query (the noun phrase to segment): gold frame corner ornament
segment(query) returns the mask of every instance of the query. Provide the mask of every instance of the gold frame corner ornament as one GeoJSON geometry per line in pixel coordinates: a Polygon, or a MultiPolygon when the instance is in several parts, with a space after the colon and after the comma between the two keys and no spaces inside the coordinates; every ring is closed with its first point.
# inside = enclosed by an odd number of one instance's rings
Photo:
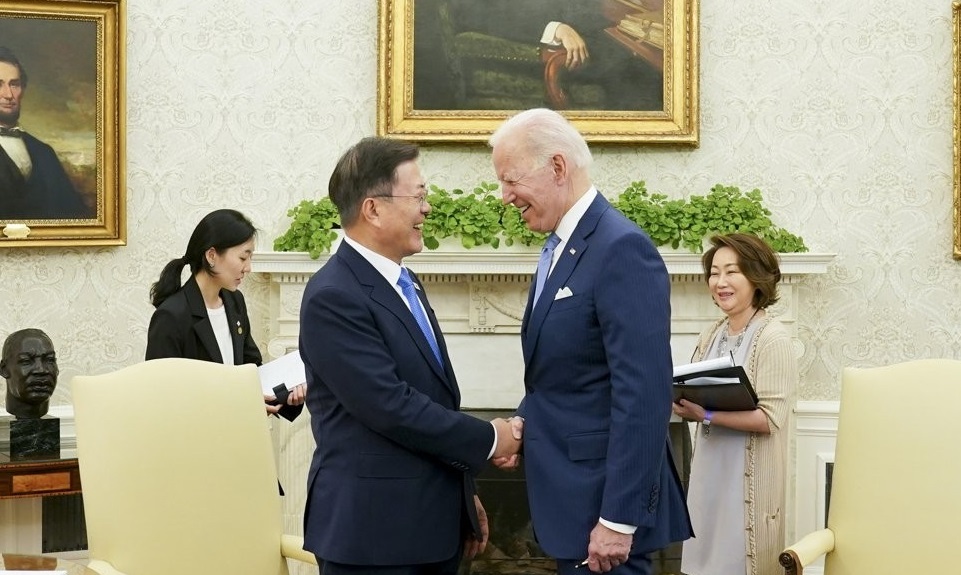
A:
{"type": "MultiPolygon", "coordinates": [[[[664,91],[664,109],[646,112],[570,111],[564,113],[590,143],[628,144],[648,143],[697,146],[699,141],[699,71],[698,0],[663,0],[667,40],[663,63],[664,91]]],[[[381,136],[425,143],[485,142],[500,123],[517,110],[418,110],[413,107],[414,19],[414,0],[378,0],[378,56],[376,133],[381,136]]],[[[610,0],[624,4],[626,0],[610,0]]]]}
{"type": "Polygon", "coordinates": [[[9,227],[19,232],[26,226],[25,233],[0,234],[0,247],[57,247],[126,245],[125,122],[125,0],[0,0],[0,19],[9,19],[14,25],[27,27],[49,20],[56,20],[92,23],[96,25],[96,215],[89,219],[0,219],[0,228],[9,227]]]}

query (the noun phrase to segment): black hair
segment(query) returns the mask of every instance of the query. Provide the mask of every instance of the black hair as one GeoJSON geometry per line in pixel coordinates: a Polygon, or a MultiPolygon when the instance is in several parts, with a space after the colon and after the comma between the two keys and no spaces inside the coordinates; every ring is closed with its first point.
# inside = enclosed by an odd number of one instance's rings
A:
{"type": "Polygon", "coordinates": [[[170,261],[163,269],[157,282],[153,284],[150,290],[151,303],[157,308],[171,295],[177,292],[181,287],[181,275],[184,265],[189,265],[192,276],[202,270],[213,274],[205,253],[212,247],[220,255],[228,249],[243,244],[255,236],[256,229],[249,219],[238,211],[230,209],[220,209],[209,213],[198,223],[190,237],[184,256],[170,261]]]}
{"type": "Polygon", "coordinates": [[[329,181],[328,196],[338,210],[342,224],[345,228],[354,223],[358,216],[363,200],[369,197],[389,196],[396,177],[396,169],[400,164],[418,159],[420,149],[415,145],[404,141],[375,137],[367,137],[348,149],[338,161],[329,181]]]}

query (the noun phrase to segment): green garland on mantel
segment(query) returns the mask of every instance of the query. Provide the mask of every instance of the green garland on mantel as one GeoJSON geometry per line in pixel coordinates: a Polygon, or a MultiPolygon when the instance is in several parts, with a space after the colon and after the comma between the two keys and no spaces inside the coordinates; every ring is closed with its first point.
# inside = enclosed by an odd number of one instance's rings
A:
{"type": "MultiPolygon", "coordinates": [[[[693,195],[685,199],[671,199],[663,194],[648,192],[643,180],[631,183],[621,194],[610,200],[613,205],[647,232],[657,246],[686,249],[692,253],[702,253],[705,239],[713,235],[739,231],[755,234],[765,240],[778,253],[796,253],[809,251],[801,238],[773,224],[770,210],[763,206],[761,192],[757,189],[745,193],[736,187],[716,184],[706,196],[693,195]]],[[[465,249],[486,245],[497,249],[502,244],[536,246],[544,242],[544,234],[530,231],[524,223],[519,210],[502,202],[495,184],[482,182],[468,192],[458,188],[448,190],[431,184],[428,199],[432,209],[423,226],[424,247],[431,250],[438,248],[442,239],[451,237],[458,238],[465,249]]],[[[274,240],[274,251],[303,251],[315,260],[328,251],[337,237],[339,218],[336,208],[328,197],[317,200],[304,200],[286,213],[292,220],[286,232],[274,240]]]]}

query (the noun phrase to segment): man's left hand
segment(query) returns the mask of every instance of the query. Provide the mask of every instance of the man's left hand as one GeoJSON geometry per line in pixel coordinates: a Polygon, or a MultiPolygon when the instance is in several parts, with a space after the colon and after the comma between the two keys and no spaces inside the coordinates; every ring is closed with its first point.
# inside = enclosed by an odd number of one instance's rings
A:
{"type": "Polygon", "coordinates": [[[480,539],[470,536],[466,540],[464,548],[464,557],[468,559],[472,558],[481,553],[485,550],[489,536],[489,526],[486,512],[478,496],[474,495],[474,502],[477,513],[478,521],[481,532],[480,539]]]}
{"type": "Polygon", "coordinates": [[[618,532],[598,523],[591,532],[588,550],[588,560],[587,565],[592,572],[606,572],[626,562],[632,545],[633,535],[618,532]]]}

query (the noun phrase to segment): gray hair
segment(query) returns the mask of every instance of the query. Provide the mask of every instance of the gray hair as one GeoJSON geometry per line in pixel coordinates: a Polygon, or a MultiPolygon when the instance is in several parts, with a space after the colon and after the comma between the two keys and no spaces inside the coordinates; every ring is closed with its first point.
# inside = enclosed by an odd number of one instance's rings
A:
{"type": "Polygon", "coordinates": [[[489,140],[489,145],[493,148],[515,135],[520,136],[518,140],[531,159],[539,163],[547,163],[554,154],[561,154],[576,168],[589,169],[593,162],[592,155],[584,138],[570,123],[565,117],[555,111],[544,108],[537,108],[521,112],[506,120],[492,135],[489,140]]]}

